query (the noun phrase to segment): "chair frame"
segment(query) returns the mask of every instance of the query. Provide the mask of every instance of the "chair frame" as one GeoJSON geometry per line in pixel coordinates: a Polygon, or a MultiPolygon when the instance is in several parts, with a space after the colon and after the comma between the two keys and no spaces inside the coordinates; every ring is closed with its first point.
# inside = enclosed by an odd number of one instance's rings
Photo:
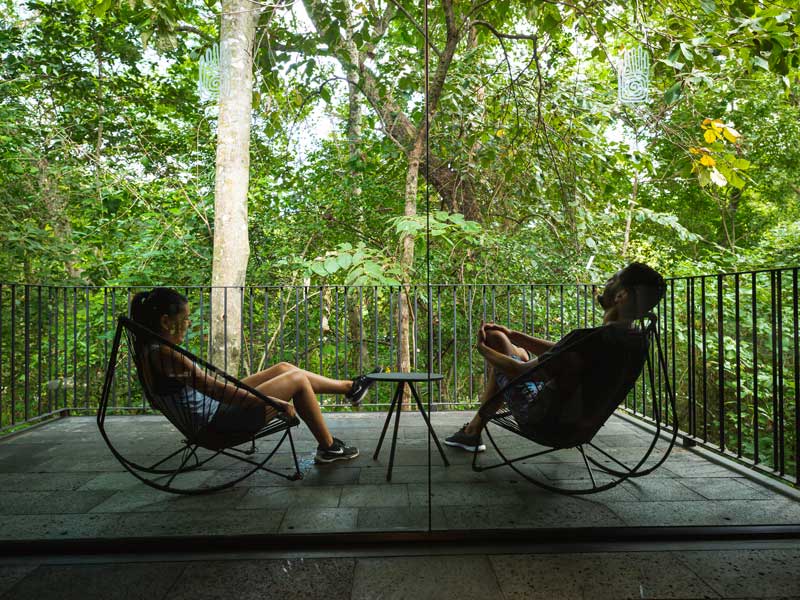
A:
{"type": "MultiPolygon", "coordinates": [[[[186,495],[195,495],[211,493],[232,487],[258,471],[264,471],[291,481],[303,479],[290,429],[300,424],[297,417],[288,418],[280,414],[255,433],[243,435],[232,434],[227,440],[217,435],[217,443],[212,444],[200,434],[190,434],[173,424],[185,437],[181,447],[151,465],[142,465],[125,457],[112,442],[105,428],[105,423],[117,361],[118,352],[124,330],[142,330],[154,339],[180,353],[234,386],[245,389],[266,403],[277,407],[276,403],[269,397],[218,369],[212,365],[124,316],[120,316],[118,322],[104,381],[101,398],[97,413],[97,423],[101,434],[112,453],[128,472],[150,487],[167,492],[186,495]],[[251,467],[242,474],[238,473],[225,482],[210,487],[178,487],[173,483],[180,476],[198,469],[220,455],[230,457],[247,464],[251,467]],[[266,465],[288,438],[290,444],[295,470],[289,474],[270,469],[266,465]],[[249,456],[255,454],[255,441],[274,434],[282,434],[274,447],[263,460],[252,460],[249,456]],[[180,454],[179,466],[170,468],[161,465],[180,454]],[[201,459],[197,451],[202,448],[208,450],[213,454],[201,459]],[[245,450],[236,447],[248,443],[250,447],[245,450]],[[157,480],[167,478],[165,483],[157,480]]],[[[146,399],[154,407],[137,364],[137,375],[146,399]]]]}
{"type": "MultiPolygon", "coordinates": [[[[661,407],[659,402],[653,402],[653,413],[655,424],[653,439],[640,460],[632,467],[626,465],[595,444],[591,440],[578,444],[561,447],[552,447],[526,455],[510,459],[503,453],[488,427],[490,423],[536,443],[536,440],[522,431],[507,408],[500,410],[488,420],[484,429],[490,442],[502,460],[498,463],[487,466],[479,466],[478,461],[479,450],[477,444],[473,454],[472,469],[479,472],[507,466],[527,481],[543,489],[568,496],[592,494],[610,489],[631,478],[641,477],[651,473],[666,461],[676,441],[678,429],[675,394],[670,381],[667,365],[663,353],[657,325],[658,319],[652,312],[645,316],[650,320],[644,330],[646,337],[646,353],[645,358],[651,390],[655,390],[655,371],[653,366],[652,345],[655,344],[658,367],[661,369],[667,398],[671,412],[671,437],[667,448],[655,464],[645,468],[645,464],[650,457],[661,435],[661,407]],[[588,472],[592,487],[565,488],[545,482],[522,471],[515,463],[558,451],[577,449],[588,472]],[[616,468],[601,463],[592,456],[588,456],[584,446],[588,446],[620,467],[616,468]],[[613,480],[598,486],[592,469],[592,465],[604,474],[612,476],[613,480]]],[[[547,358],[534,367],[510,381],[508,385],[496,392],[495,398],[502,398],[502,394],[507,388],[528,377],[547,362],[547,358]]]]}

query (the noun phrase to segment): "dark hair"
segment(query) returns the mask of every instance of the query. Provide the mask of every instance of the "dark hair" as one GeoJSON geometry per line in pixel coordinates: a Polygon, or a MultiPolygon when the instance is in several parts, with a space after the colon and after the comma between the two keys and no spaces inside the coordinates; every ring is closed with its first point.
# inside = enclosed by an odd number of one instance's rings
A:
{"type": "Polygon", "coordinates": [[[666,284],[664,278],[654,269],[643,263],[633,262],[619,272],[619,284],[635,295],[634,318],[643,318],[662,298],[666,290],[666,284]]]}
{"type": "Polygon", "coordinates": [[[161,327],[160,319],[162,315],[174,316],[180,312],[181,308],[188,303],[188,299],[172,288],[158,287],[150,291],[143,291],[136,294],[131,300],[130,309],[131,319],[156,333],[160,333],[161,327]]]}

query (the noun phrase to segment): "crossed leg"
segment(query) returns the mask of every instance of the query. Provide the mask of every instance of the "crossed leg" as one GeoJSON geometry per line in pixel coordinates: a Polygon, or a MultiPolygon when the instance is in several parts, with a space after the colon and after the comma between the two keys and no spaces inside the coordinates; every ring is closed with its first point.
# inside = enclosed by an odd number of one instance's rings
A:
{"type": "MultiPolygon", "coordinates": [[[[306,424],[320,445],[326,449],[333,444],[333,438],[326,424],[316,395],[316,391],[305,371],[295,368],[293,369],[283,369],[282,373],[265,378],[254,386],[257,390],[265,395],[275,397],[285,401],[292,401],[298,415],[306,424]]],[[[329,393],[337,393],[332,389],[328,389],[323,384],[324,390],[319,390],[329,393]]],[[[278,414],[274,414],[267,413],[268,420],[278,414]]],[[[245,378],[245,382],[252,386],[254,385],[245,378]]],[[[254,375],[262,375],[263,371],[254,375]]]]}
{"type": "MultiPolygon", "coordinates": [[[[324,420],[316,394],[346,394],[351,390],[353,381],[349,380],[335,380],[300,368],[288,362],[280,362],[266,369],[250,375],[241,380],[266,395],[293,402],[298,415],[306,424],[320,445],[327,448],[333,443],[333,438],[324,420]]],[[[268,411],[267,419],[273,418],[278,412],[268,411]]]]}
{"type": "MultiPolygon", "coordinates": [[[[500,407],[503,401],[503,397],[496,397],[498,390],[495,373],[495,368],[487,362],[488,369],[486,386],[481,397],[481,406],[463,432],[469,435],[475,435],[480,433],[489,419],[500,407]]],[[[508,356],[515,356],[527,362],[529,358],[525,350],[514,345],[502,331],[490,330],[486,334],[486,345],[495,350],[508,356]]]]}
{"type": "Polygon", "coordinates": [[[352,386],[352,380],[340,380],[328,378],[313,372],[304,370],[288,362],[280,362],[268,368],[248,376],[242,379],[244,383],[252,387],[256,387],[283,374],[294,371],[299,372],[310,382],[311,386],[315,393],[330,394],[345,394],[351,390],[352,386]]]}

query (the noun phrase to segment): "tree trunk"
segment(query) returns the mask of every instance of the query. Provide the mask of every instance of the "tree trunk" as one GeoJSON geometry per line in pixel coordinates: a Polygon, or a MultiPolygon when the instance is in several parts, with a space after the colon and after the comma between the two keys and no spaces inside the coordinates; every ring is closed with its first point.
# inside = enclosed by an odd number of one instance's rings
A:
{"type": "MultiPolygon", "coordinates": [[[[72,234],[71,225],[66,211],[67,207],[65,199],[59,194],[57,182],[52,181],[49,171],[49,161],[43,156],[37,160],[38,180],[38,188],[52,228],[57,238],[72,246],[72,234]]],[[[82,271],[75,263],[75,257],[78,248],[73,248],[65,258],[64,264],[68,277],[73,281],[81,279],[82,271]]]]}
{"type": "MultiPolygon", "coordinates": [[[[425,135],[424,128],[421,128],[414,145],[408,155],[408,161],[405,190],[404,216],[413,218],[417,213],[417,202],[418,180],[421,160],[425,145],[425,135]]],[[[398,298],[398,363],[397,368],[399,372],[411,372],[410,326],[411,320],[409,296],[405,284],[398,298]]],[[[401,249],[400,265],[405,273],[410,272],[413,267],[415,238],[413,234],[407,233],[400,237],[401,249]]],[[[410,401],[407,390],[404,388],[403,410],[408,410],[410,401]]]]}
{"type": "Polygon", "coordinates": [[[249,181],[249,157],[253,75],[253,51],[256,25],[259,13],[256,6],[248,0],[223,0],[220,34],[220,85],[216,159],[214,239],[212,271],[211,358],[214,363],[233,374],[238,374],[241,356],[241,319],[240,290],[244,286],[249,253],[247,197],[249,181]]]}
{"type": "MultiPolygon", "coordinates": [[[[354,202],[362,193],[358,180],[359,174],[355,166],[361,158],[359,151],[361,140],[361,114],[359,84],[359,67],[362,60],[353,38],[355,31],[352,10],[349,0],[345,0],[347,35],[345,42],[350,61],[342,65],[346,68],[348,91],[348,100],[349,108],[346,132],[348,145],[348,156],[350,163],[350,176],[352,183],[351,192],[354,202]]],[[[348,308],[348,337],[353,343],[355,354],[351,363],[358,369],[370,371],[370,363],[368,345],[362,334],[362,304],[358,299],[364,299],[359,287],[353,291],[348,308]]]]}
{"type": "Polygon", "coordinates": [[[98,203],[102,204],[102,190],[100,182],[100,175],[103,139],[104,96],[103,81],[103,61],[100,32],[95,32],[95,43],[94,48],[95,58],[97,65],[97,84],[96,99],[98,123],[97,128],[97,133],[95,145],[94,169],[95,175],[95,185],[98,203]]]}
{"type": "Polygon", "coordinates": [[[635,208],[638,191],[638,172],[634,176],[632,187],[632,193],[628,203],[628,207],[624,232],[624,237],[621,252],[621,257],[626,258],[627,256],[629,245],[633,214],[635,208]]]}

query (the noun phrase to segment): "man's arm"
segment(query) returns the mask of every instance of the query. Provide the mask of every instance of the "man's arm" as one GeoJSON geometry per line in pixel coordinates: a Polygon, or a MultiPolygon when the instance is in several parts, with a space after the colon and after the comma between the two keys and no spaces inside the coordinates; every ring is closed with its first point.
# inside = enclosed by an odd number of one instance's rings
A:
{"type": "Polygon", "coordinates": [[[536,355],[540,355],[546,352],[555,346],[555,342],[550,341],[528,335],[522,332],[510,329],[501,325],[490,323],[485,324],[485,330],[496,330],[505,334],[511,343],[528,351],[536,355]]]}
{"type": "Polygon", "coordinates": [[[556,345],[556,343],[554,342],[531,336],[516,330],[512,330],[509,336],[509,340],[514,344],[525,349],[534,354],[539,355],[543,354],[556,345]]]}

